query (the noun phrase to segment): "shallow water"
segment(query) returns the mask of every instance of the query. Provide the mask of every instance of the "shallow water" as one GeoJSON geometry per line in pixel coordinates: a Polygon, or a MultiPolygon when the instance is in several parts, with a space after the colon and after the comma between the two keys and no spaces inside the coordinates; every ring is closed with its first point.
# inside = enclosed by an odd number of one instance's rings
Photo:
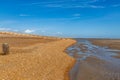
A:
{"type": "Polygon", "coordinates": [[[84,61],[89,57],[93,56],[97,58],[106,62],[110,63],[112,65],[108,65],[113,67],[111,68],[115,67],[113,68],[119,68],[120,66],[120,59],[115,58],[112,56],[116,56],[118,55],[117,52],[120,52],[120,50],[112,50],[107,48],[109,47],[102,47],[94,45],[88,40],[78,39],[74,39],[78,42],[77,43],[67,49],[66,51],[70,56],[74,57],[77,61],[76,63],[70,72],[71,80],[78,80],[77,77],[78,72],[79,74],[78,70],[79,70],[80,61],[84,61]]]}

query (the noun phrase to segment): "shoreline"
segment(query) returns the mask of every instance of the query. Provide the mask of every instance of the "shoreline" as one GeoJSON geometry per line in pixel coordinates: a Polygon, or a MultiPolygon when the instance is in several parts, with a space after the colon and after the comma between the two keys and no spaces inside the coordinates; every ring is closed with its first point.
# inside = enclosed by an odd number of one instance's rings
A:
{"type": "Polygon", "coordinates": [[[75,42],[71,44],[64,49],[64,51],[69,57],[74,58],[74,62],[69,65],[65,73],[65,79],[63,80],[70,80],[70,76],[69,73],[72,68],[73,68],[76,63],[76,59],[73,57],[72,57],[69,55],[68,54],[65,50],[76,43],[77,43],[77,41],[73,39],[70,39],[75,41],[75,42]],[[68,77],[66,77],[67,74],[68,77]]]}
{"type": "MultiPolygon", "coordinates": [[[[100,80],[100,79],[104,80],[117,79],[119,80],[119,75],[120,73],[119,68],[120,70],[119,65],[120,65],[119,62],[120,60],[116,58],[113,57],[114,53],[114,50],[113,52],[111,48],[111,51],[108,51],[109,49],[105,47],[106,48],[98,46],[97,46],[91,43],[89,40],[77,39],[78,42],[74,45],[67,49],[67,53],[68,52],[70,56],[74,57],[77,61],[77,62],[73,68],[70,73],[71,75],[71,80],[91,80],[89,79],[96,80],[100,80]],[[113,74],[118,74],[117,76],[113,74]],[[112,74],[112,75],[109,74],[113,73],[112,74]]],[[[117,57],[119,58],[118,55],[117,57]]]]}
{"type": "MultiPolygon", "coordinates": [[[[7,37],[7,38],[3,36],[6,35],[6,33],[2,33],[2,37],[0,37],[0,43],[6,42],[10,44],[11,51],[10,54],[4,56],[0,55],[0,65],[4,65],[5,66],[0,66],[0,71],[2,74],[0,75],[0,79],[18,80],[19,79],[26,80],[30,79],[35,80],[43,80],[41,79],[48,80],[59,80],[57,79],[64,80],[69,80],[69,74],[68,74],[70,70],[73,66],[75,62],[75,59],[69,56],[65,51],[68,47],[75,43],[76,41],[72,39],[67,39],[61,38],[63,39],[57,38],[52,38],[48,37],[44,38],[43,37],[39,38],[33,38],[30,36],[26,36],[31,39],[27,39],[25,35],[24,36],[20,35],[16,36],[19,38],[13,37],[17,35],[13,35],[15,34],[9,35],[7,32],[7,35],[9,38],[7,37]]],[[[1,54],[1,49],[0,52],[1,54]]]]}

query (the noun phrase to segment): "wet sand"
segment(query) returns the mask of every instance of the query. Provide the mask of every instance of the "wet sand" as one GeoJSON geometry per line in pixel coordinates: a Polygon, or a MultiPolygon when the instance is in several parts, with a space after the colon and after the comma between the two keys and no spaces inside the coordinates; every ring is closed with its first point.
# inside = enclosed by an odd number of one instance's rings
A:
{"type": "MultiPolygon", "coordinates": [[[[91,39],[90,41],[94,44],[100,46],[104,46],[105,48],[105,46],[112,49],[120,50],[120,39],[91,39]]],[[[117,56],[113,56],[116,58],[120,58],[120,53],[119,51],[117,56]]]]}
{"type": "Polygon", "coordinates": [[[120,50],[120,39],[91,39],[90,41],[94,44],[100,46],[105,46],[112,49],[116,49],[120,50]]]}
{"type": "MultiPolygon", "coordinates": [[[[105,44],[103,43],[102,45],[104,46],[100,46],[92,44],[91,40],[87,39],[74,39],[78,42],[77,43],[67,49],[66,51],[70,56],[74,57],[77,61],[76,63],[72,69],[69,74],[71,79],[69,80],[120,80],[120,59],[113,56],[118,56],[118,52],[120,52],[119,50],[111,49],[110,49],[107,47],[105,47],[109,45],[105,45],[106,44],[110,43],[114,44],[115,46],[116,44],[117,43],[113,42],[114,43],[110,42],[107,43],[105,40],[105,44]]],[[[102,39],[101,43],[103,41],[102,39]]],[[[119,40],[116,41],[119,42],[119,40]]],[[[117,47],[116,49],[118,49],[117,47]]]]}
{"type": "MultiPolygon", "coordinates": [[[[21,34],[13,33],[9,33],[1,32],[0,35],[0,45],[2,45],[2,43],[8,43],[10,46],[10,53],[7,55],[0,55],[0,80],[69,80],[69,76],[68,75],[69,71],[75,62],[75,59],[71,57],[64,52],[65,49],[72,44],[73,44],[77,41],[71,39],[67,39],[48,37],[43,37],[32,35],[21,34]]],[[[0,47],[0,53],[2,53],[2,49],[0,47]]]]}

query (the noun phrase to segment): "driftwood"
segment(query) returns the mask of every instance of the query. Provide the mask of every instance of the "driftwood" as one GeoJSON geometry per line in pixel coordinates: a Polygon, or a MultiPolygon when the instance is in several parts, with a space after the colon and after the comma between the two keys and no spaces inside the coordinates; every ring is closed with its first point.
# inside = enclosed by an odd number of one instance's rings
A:
{"type": "Polygon", "coordinates": [[[2,46],[3,51],[3,55],[5,55],[9,53],[9,47],[8,43],[3,43],[2,46]]]}

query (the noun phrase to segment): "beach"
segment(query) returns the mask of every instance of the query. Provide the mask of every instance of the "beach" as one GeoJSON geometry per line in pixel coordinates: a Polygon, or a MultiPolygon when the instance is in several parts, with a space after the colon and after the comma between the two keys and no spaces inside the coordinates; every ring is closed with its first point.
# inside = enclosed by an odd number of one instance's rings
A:
{"type": "Polygon", "coordinates": [[[0,80],[102,80],[119,80],[120,78],[120,62],[120,49],[119,45],[120,41],[119,39],[115,40],[107,39],[86,39],[78,38],[74,39],[64,38],[53,37],[41,36],[36,35],[24,34],[9,32],[0,32],[0,60],[0,70],[1,74],[0,76],[0,80]],[[4,43],[8,43],[10,48],[10,52],[6,55],[2,55],[3,51],[2,50],[2,44],[4,43]]]}
{"type": "MultiPolygon", "coordinates": [[[[10,47],[10,53],[6,55],[0,55],[0,71],[1,75],[0,76],[0,80],[69,80],[69,74],[68,76],[69,71],[75,63],[75,59],[71,57],[63,51],[67,48],[67,47],[75,43],[76,41],[72,39],[57,38],[49,37],[42,37],[33,35],[21,34],[6,32],[1,32],[0,35],[0,45],[2,45],[2,43],[8,43],[10,47]]],[[[2,53],[2,49],[0,47],[0,53],[2,53]]]]}

